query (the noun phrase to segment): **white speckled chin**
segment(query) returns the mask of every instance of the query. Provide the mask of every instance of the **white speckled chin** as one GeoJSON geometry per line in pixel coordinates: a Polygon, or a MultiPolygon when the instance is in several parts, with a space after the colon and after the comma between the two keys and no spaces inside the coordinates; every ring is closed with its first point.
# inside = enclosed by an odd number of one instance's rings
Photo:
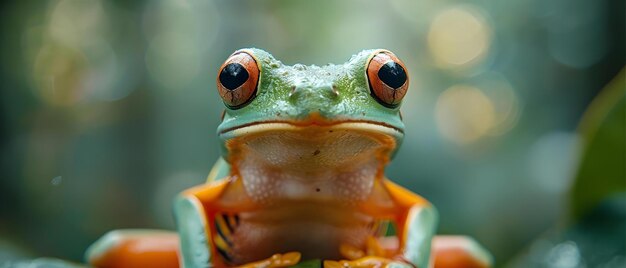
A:
{"type": "Polygon", "coordinates": [[[398,134],[396,129],[380,125],[360,122],[350,122],[324,126],[316,125],[299,126],[286,123],[270,123],[253,125],[233,130],[235,138],[230,139],[226,143],[230,153],[232,166],[242,178],[245,189],[253,199],[262,203],[271,203],[275,200],[309,200],[313,201],[332,200],[359,201],[364,200],[369,194],[376,178],[382,176],[382,171],[389,158],[389,154],[396,146],[395,138],[398,134]]]}

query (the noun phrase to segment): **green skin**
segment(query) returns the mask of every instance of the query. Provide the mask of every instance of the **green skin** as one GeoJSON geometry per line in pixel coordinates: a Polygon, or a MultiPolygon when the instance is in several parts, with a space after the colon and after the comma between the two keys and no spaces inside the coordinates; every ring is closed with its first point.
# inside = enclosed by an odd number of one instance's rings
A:
{"type": "MultiPolygon", "coordinates": [[[[376,52],[381,50],[365,50],[354,56],[347,62],[341,65],[309,66],[298,64],[291,66],[284,65],[270,54],[261,49],[250,49],[258,61],[261,70],[260,81],[257,92],[257,96],[248,104],[242,108],[234,110],[227,107],[224,119],[217,130],[223,145],[231,136],[219,134],[225,130],[251,123],[272,120],[286,120],[290,121],[304,119],[314,112],[319,112],[322,117],[329,120],[343,120],[348,119],[373,121],[387,124],[403,132],[405,127],[400,116],[399,106],[391,109],[380,104],[369,93],[368,81],[365,72],[368,59],[376,52]],[[341,93],[337,95],[334,90],[341,93]]],[[[395,137],[399,147],[403,138],[401,134],[395,137]]],[[[222,156],[227,157],[228,153],[223,146],[222,156]]]]}
{"type": "MultiPolygon", "coordinates": [[[[224,118],[217,131],[221,141],[222,155],[212,170],[212,179],[226,178],[230,171],[230,165],[223,159],[228,159],[229,153],[224,143],[233,137],[233,133],[224,131],[257,122],[278,120],[293,121],[305,119],[316,112],[328,121],[361,120],[383,123],[398,130],[394,137],[397,145],[390,156],[394,155],[403,138],[404,125],[401,119],[399,107],[390,108],[382,105],[370,94],[366,72],[367,64],[370,58],[382,50],[365,50],[355,55],[347,62],[341,65],[311,66],[300,65],[288,66],[284,65],[270,54],[261,49],[248,49],[254,56],[260,69],[259,83],[256,95],[247,105],[238,109],[226,108],[224,118]]],[[[205,231],[204,214],[198,201],[182,195],[175,200],[175,214],[181,241],[181,260],[184,267],[211,267],[212,262],[210,237],[205,231]]],[[[437,211],[432,207],[419,207],[408,220],[404,258],[418,267],[428,267],[431,241],[435,233],[437,221],[437,211]]],[[[403,263],[393,263],[392,267],[411,267],[403,263]]]]}

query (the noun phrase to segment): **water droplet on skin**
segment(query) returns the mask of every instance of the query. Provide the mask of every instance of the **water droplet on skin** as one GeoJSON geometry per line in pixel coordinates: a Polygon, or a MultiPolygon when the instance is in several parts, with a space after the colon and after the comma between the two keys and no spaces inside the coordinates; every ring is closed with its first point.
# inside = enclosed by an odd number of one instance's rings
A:
{"type": "Polygon", "coordinates": [[[300,71],[303,71],[307,69],[305,65],[301,64],[297,64],[293,65],[293,68],[300,71]]]}
{"type": "Polygon", "coordinates": [[[280,65],[278,61],[274,61],[270,63],[269,66],[273,68],[277,68],[281,66],[280,65]]]}
{"type": "Polygon", "coordinates": [[[61,184],[63,179],[62,178],[61,176],[56,176],[58,177],[54,177],[50,182],[51,185],[56,186],[60,185],[61,184]]]}

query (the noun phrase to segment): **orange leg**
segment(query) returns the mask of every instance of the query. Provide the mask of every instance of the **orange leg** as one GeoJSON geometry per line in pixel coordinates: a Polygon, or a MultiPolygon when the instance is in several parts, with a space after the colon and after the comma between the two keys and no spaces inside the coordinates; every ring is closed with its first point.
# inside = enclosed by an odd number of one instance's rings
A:
{"type": "MultiPolygon", "coordinates": [[[[431,252],[431,265],[428,267],[441,268],[456,268],[460,267],[467,268],[487,268],[493,266],[493,261],[491,255],[479,244],[472,238],[465,236],[460,236],[438,235],[433,238],[431,252]]],[[[382,249],[383,254],[378,256],[389,256],[395,254],[399,249],[399,242],[397,237],[382,237],[377,239],[378,244],[377,248],[382,249]]],[[[365,253],[356,249],[350,248],[348,252],[359,258],[363,257],[365,253]]]]}
{"type": "Polygon", "coordinates": [[[87,252],[87,262],[94,267],[115,268],[149,267],[164,268],[174,268],[178,267],[178,237],[176,233],[172,232],[152,230],[116,230],[108,233],[91,246],[87,252]]]}
{"type": "Polygon", "coordinates": [[[486,268],[492,266],[492,256],[474,240],[465,236],[436,236],[433,242],[433,246],[434,268],[452,268],[456,267],[477,268],[486,268]]]}
{"type": "Polygon", "coordinates": [[[491,258],[488,252],[472,239],[459,236],[434,236],[437,222],[437,212],[427,201],[420,197],[388,180],[384,180],[383,184],[386,190],[396,205],[391,214],[397,215],[395,221],[397,225],[398,237],[387,237],[368,240],[365,250],[345,246],[341,248],[341,253],[349,260],[334,262],[325,262],[325,267],[386,267],[392,264],[396,266],[424,268],[428,267],[443,268],[463,267],[470,268],[483,268],[491,266],[491,258]]]}

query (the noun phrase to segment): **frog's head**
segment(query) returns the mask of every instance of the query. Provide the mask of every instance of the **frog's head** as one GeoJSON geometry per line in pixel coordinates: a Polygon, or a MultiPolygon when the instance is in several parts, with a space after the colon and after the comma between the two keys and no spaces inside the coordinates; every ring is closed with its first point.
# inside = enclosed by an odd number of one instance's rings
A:
{"type": "Polygon", "coordinates": [[[315,157],[335,161],[342,157],[349,161],[358,155],[370,153],[389,159],[394,155],[403,137],[404,127],[399,110],[401,102],[408,88],[409,80],[404,64],[390,51],[379,49],[361,51],[344,64],[320,66],[285,65],[263,50],[251,48],[238,50],[229,57],[222,66],[217,77],[218,91],[226,107],[223,118],[217,132],[222,141],[222,154],[229,163],[238,158],[243,147],[254,147],[254,151],[266,158],[294,157],[308,161],[315,157]],[[327,158],[318,156],[320,152],[327,153],[327,158]]]}

